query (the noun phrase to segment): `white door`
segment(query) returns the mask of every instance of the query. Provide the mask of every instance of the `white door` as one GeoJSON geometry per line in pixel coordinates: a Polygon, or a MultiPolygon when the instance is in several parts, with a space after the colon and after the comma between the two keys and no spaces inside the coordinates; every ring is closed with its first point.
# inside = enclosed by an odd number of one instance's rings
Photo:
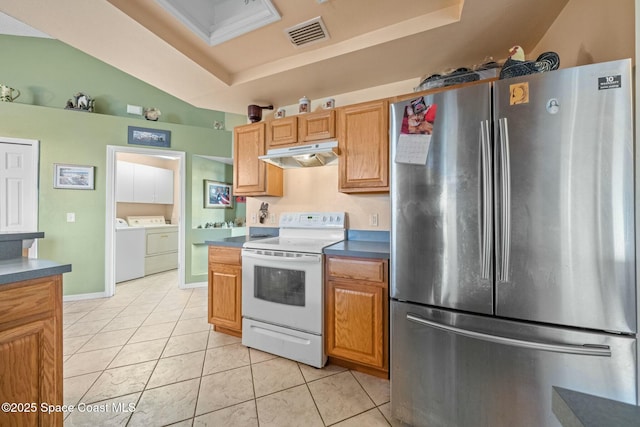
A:
{"type": "MultiPolygon", "coordinates": [[[[0,137],[0,232],[15,231],[37,231],[38,193],[38,141],[0,137]]],[[[34,252],[29,254],[35,256],[34,252]]]]}

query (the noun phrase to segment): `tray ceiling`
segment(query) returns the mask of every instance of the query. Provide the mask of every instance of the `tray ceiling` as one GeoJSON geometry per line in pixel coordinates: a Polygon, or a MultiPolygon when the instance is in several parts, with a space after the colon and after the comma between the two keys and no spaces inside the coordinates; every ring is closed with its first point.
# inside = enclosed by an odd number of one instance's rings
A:
{"type": "MultiPolygon", "coordinates": [[[[512,45],[521,44],[527,52],[534,47],[566,4],[567,0],[328,0],[270,0],[281,19],[214,45],[199,35],[160,5],[160,0],[58,0],[51,2],[36,0],[0,0],[0,10],[37,30],[60,40],[198,107],[245,114],[248,104],[292,105],[304,94],[313,100],[414,78],[418,85],[420,77],[447,69],[481,63],[489,56],[497,60],[504,59],[512,45]],[[320,16],[330,37],[297,47],[291,43],[285,30],[320,16]],[[83,22],[82,27],[92,30],[79,32],[73,22],[83,22]]],[[[191,0],[202,8],[212,4],[213,9],[192,12],[200,16],[202,29],[230,18],[215,9],[230,6],[249,11],[263,0],[191,0]]],[[[162,0],[177,7],[185,1],[162,0]]]]}

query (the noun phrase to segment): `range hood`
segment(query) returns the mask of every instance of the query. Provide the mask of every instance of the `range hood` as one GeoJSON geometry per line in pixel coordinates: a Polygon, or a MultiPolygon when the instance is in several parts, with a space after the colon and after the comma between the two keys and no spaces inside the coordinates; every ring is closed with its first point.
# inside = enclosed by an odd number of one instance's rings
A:
{"type": "Polygon", "coordinates": [[[328,165],[334,163],[338,158],[338,145],[337,141],[329,141],[319,143],[283,148],[268,150],[266,155],[258,157],[259,159],[285,169],[291,168],[314,167],[328,165]]]}

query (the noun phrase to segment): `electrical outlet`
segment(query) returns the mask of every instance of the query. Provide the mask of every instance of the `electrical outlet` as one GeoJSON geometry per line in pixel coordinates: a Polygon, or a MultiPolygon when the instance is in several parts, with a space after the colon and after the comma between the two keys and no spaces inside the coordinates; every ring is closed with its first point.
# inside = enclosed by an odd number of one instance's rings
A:
{"type": "Polygon", "coordinates": [[[251,213],[251,222],[252,224],[256,224],[257,220],[257,216],[254,212],[252,215],[251,213]]]}
{"type": "Polygon", "coordinates": [[[75,213],[67,213],[67,222],[71,222],[69,223],[75,222],[75,213]]]}
{"type": "Polygon", "coordinates": [[[271,224],[275,224],[276,222],[276,215],[274,213],[270,213],[269,216],[269,223],[271,224]]]}
{"type": "Polygon", "coordinates": [[[378,214],[376,213],[372,213],[371,215],[370,213],[369,224],[370,226],[377,227],[378,225],[378,214]]]}

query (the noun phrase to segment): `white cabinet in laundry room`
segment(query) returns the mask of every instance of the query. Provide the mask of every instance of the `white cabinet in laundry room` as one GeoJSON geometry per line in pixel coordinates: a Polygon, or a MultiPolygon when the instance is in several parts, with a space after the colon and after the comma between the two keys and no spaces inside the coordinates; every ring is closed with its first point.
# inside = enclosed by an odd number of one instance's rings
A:
{"type": "Polygon", "coordinates": [[[118,161],[116,171],[116,202],[143,203],[168,204],[173,204],[174,174],[172,170],[155,167],[122,161],[118,161]]]}
{"type": "Polygon", "coordinates": [[[117,161],[116,166],[116,202],[134,202],[133,181],[134,183],[134,164],[132,163],[121,161],[117,161]]]}

